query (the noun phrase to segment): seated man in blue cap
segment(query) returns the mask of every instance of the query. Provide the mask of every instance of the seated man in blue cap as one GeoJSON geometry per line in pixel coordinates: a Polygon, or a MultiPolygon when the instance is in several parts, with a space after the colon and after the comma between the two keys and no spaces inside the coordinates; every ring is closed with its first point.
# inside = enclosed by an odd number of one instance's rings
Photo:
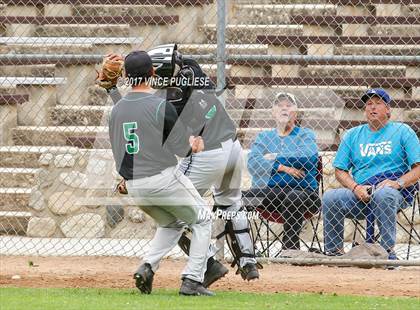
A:
{"type": "Polygon", "coordinates": [[[390,121],[391,112],[390,107],[391,98],[385,89],[370,89],[360,98],[365,104],[365,116],[368,123],[353,128],[347,131],[340,144],[333,164],[336,178],[344,188],[329,190],[324,195],[322,201],[324,228],[325,251],[327,255],[343,255],[344,218],[351,218],[364,219],[368,214],[373,217],[378,227],[380,235],[380,245],[389,252],[389,259],[397,259],[394,248],[396,241],[396,215],[399,209],[409,206],[417,189],[420,176],[420,149],[419,140],[415,132],[406,124],[390,121]]]}

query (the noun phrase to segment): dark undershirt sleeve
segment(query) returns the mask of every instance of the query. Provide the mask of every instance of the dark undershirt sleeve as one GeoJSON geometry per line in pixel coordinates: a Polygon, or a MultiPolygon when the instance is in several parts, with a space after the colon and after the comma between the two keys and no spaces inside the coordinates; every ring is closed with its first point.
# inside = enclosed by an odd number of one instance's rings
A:
{"type": "Polygon", "coordinates": [[[112,88],[108,91],[107,91],[113,102],[113,104],[116,104],[121,98],[122,100],[122,97],[117,87],[114,87],[112,88]]]}
{"type": "Polygon", "coordinates": [[[162,141],[162,145],[167,148],[173,153],[181,157],[185,157],[189,155],[191,151],[191,148],[189,142],[189,137],[191,133],[180,119],[174,107],[171,103],[165,103],[163,134],[162,141]]]}

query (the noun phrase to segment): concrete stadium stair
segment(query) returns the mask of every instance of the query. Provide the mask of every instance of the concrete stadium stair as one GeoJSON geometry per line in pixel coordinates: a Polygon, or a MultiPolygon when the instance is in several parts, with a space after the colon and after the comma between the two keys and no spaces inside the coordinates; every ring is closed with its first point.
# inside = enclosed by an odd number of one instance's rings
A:
{"type": "Polygon", "coordinates": [[[93,141],[98,140],[98,144],[90,145],[84,145],[85,148],[90,148],[94,147],[101,148],[109,148],[108,127],[104,126],[49,126],[45,127],[35,126],[20,126],[12,130],[12,138],[16,146],[17,145],[51,146],[80,146],[76,144],[79,142],[83,144],[86,138],[93,139],[93,141]]]}
{"type": "MultiPolygon", "coordinates": [[[[86,126],[84,127],[71,126],[39,127],[25,127],[21,126],[13,130],[13,138],[16,145],[23,144],[27,145],[32,143],[36,145],[45,145],[43,146],[53,145],[72,146],[84,149],[109,149],[110,145],[107,131],[107,127],[86,126]]],[[[263,127],[242,128],[238,130],[238,134],[241,138],[244,148],[249,148],[258,133],[268,129],[274,125],[273,121],[260,120],[250,122],[250,125],[263,125],[263,127]]],[[[329,128],[316,130],[317,137],[323,142],[328,140],[335,143],[336,131],[333,127],[339,128],[339,122],[328,122],[330,127],[320,124],[320,120],[308,120],[311,126],[315,125],[319,128],[329,128]]],[[[236,120],[239,124],[242,120],[236,120]]],[[[302,125],[305,126],[306,122],[305,120],[302,125]]]]}
{"type": "MultiPolygon", "coordinates": [[[[51,110],[51,115],[52,125],[57,126],[107,126],[109,116],[112,106],[68,106],[58,105],[51,110]]],[[[241,119],[264,120],[268,120],[272,118],[271,109],[250,109],[248,110],[243,108],[241,109],[229,109],[227,110],[234,121],[239,123],[241,119]]],[[[304,117],[319,117],[329,115],[324,113],[334,112],[334,109],[328,108],[312,108],[300,110],[307,115],[304,117]]]]}
{"type": "Polygon", "coordinates": [[[29,188],[34,185],[35,180],[35,176],[39,169],[29,168],[0,168],[0,186],[5,188],[9,187],[16,188],[29,188]]]}
{"type": "Polygon", "coordinates": [[[29,203],[30,194],[32,190],[30,188],[10,187],[0,187],[0,211],[27,211],[27,207],[29,203]]]}
{"type": "Polygon", "coordinates": [[[127,53],[133,49],[133,46],[137,46],[141,44],[142,40],[141,38],[132,36],[126,37],[76,37],[24,37],[26,36],[8,37],[0,37],[0,52],[3,54],[97,54],[101,55],[112,51],[122,53],[127,53]]]}
{"type": "MultiPolygon", "coordinates": [[[[253,44],[257,43],[257,36],[269,33],[273,35],[303,35],[303,26],[299,25],[272,25],[250,24],[245,25],[239,24],[227,24],[226,29],[226,42],[229,44],[253,44]]],[[[201,28],[198,30],[203,33],[209,43],[216,43],[216,25],[212,24],[206,24],[199,27],[201,28]]]]}
{"type": "Polygon", "coordinates": [[[0,146],[0,167],[5,168],[22,168],[33,169],[39,167],[38,160],[42,153],[48,149],[44,147],[26,146],[0,146]]]}
{"type": "Polygon", "coordinates": [[[420,121],[420,108],[416,108],[406,111],[405,112],[405,119],[411,121],[420,121]]]}
{"type": "Polygon", "coordinates": [[[420,25],[377,25],[375,26],[370,26],[367,31],[368,36],[411,36],[416,37],[420,36],[420,25]]]}
{"type": "MultiPolygon", "coordinates": [[[[264,55],[268,54],[268,45],[264,44],[226,44],[226,54],[247,55],[264,55]]],[[[186,55],[202,55],[211,54],[216,55],[217,49],[217,45],[213,43],[207,44],[206,43],[200,44],[181,44],[177,45],[180,52],[186,55]]]]}
{"type": "Polygon", "coordinates": [[[56,77],[56,68],[55,64],[43,64],[41,65],[20,65],[0,66],[0,76],[28,77],[56,77]]]}
{"type": "Polygon", "coordinates": [[[402,10],[405,16],[412,16],[419,17],[420,15],[420,4],[412,4],[403,7],[402,10]]]}
{"type": "MultiPolygon", "coordinates": [[[[273,5],[286,4],[328,4],[330,0],[259,0],[257,4],[273,5]]],[[[235,0],[236,5],[246,5],[255,4],[255,1],[251,0],[235,0]]]]}
{"type": "Polygon", "coordinates": [[[31,212],[19,211],[0,211],[0,234],[17,235],[25,235],[27,230],[28,223],[32,216],[31,212]]]}
{"type": "MultiPolygon", "coordinates": [[[[108,122],[108,117],[112,107],[110,106],[56,106],[51,112],[51,121],[53,126],[107,126],[108,122]]],[[[246,127],[250,128],[257,127],[269,127],[276,126],[271,114],[271,106],[268,104],[266,108],[245,108],[245,106],[227,110],[238,127],[246,127]]],[[[303,123],[313,120],[325,119],[334,120],[364,120],[363,111],[355,109],[352,107],[344,107],[344,101],[341,106],[319,108],[308,108],[300,109],[300,118],[303,119],[303,123]]],[[[420,120],[420,109],[399,109],[393,113],[393,120],[400,121],[416,121],[420,120]]],[[[323,129],[321,123],[318,125],[313,121],[310,125],[319,131],[335,131],[337,127],[331,128],[329,124],[323,129]]]]}
{"type": "Polygon", "coordinates": [[[335,15],[337,11],[337,6],[326,4],[307,4],[309,3],[299,4],[295,3],[291,4],[259,4],[235,4],[233,10],[234,14],[232,17],[232,23],[243,24],[258,24],[262,25],[281,24],[290,24],[290,15],[335,15]]]}
{"type": "Polygon", "coordinates": [[[49,152],[52,153],[72,153],[77,150],[74,148],[69,147],[51,146],[53,147],[30,145],[15,145],[11,146],[0,146],[0,168],[19,168],[34,169],[39,168],[38,158],[40,158],[41,154],[49,152]]]}
{"type": "Polygon", "coordinates": [[[173,15],[173,9],[164,5],[158,5],[152,4],[146,5],[137,5],[133,4],[128,6],[126,5],[119,5],[118,3],[116,4],[106,6],[102,5],[75,5],[71,7],[71,12],[72,16],[125,16],[129,17],[146,16],[173,15]]]}
{"type": "Polygon", "coordinates": [[[299,77],[367,77],[405,77],[406,73],[406,66],[376,66],[378,65],[371,66],[367,65],[361,66],[354,65],[350,66],[339,66],[311,65],[304,67],[300,67],[299,72],[299,77]]]}
{"type": "Polygon", "coordinates": [[[403,45],[405,46],[397,45],[343,45],[341,46],[334,46],[334,55],[369,55],[392,56],[416,56],[420,55],[420,45],[403,45]]]}
{"type": "Polygon", "coordinates": [[[132,35],[130,32],[130,27],[127,25],[67,25],[47,25],[39,26],[35,27],[34,36],[45,37],[128,37],[132,35]]]}
{"type": "Polygon", "coordinates": [[[58,105],[51,110],[51,125],[56,126],[106,126],[108,123],[108,118],[111,112],[112,106],[76,106],[58,105]]]}

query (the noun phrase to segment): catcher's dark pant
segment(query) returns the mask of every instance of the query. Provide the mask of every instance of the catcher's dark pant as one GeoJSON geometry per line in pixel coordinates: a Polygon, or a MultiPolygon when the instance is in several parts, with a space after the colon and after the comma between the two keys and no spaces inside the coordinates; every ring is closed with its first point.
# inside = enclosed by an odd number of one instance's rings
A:
{"type": "Polygon", "coordinates": [[[304,217],[306,212],[316,213],[320,209],[321,203],[318,193],[312,190],[297,189],[286,187],[268,187],[264,188],[255,188],[245,193],[245,197],[257,197],[261,203],[260,205],[252,207],[258,207],[270,212],[279,212],[284,220],[283,229],[284,233],[282,239],[283,249],[299,249],[299,235],[303,225],[304,217]]]}

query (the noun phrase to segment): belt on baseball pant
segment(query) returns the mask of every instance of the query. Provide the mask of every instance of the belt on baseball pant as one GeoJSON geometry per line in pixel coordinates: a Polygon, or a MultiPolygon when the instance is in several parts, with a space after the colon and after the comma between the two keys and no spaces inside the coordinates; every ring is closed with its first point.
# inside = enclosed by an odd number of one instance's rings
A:
{"type": "Polygon", "coordinates": [[[230,138],[224,141],[213,144],[205,145],[205,147],[204,151],[209,151],[221,148],[223,144],[229,141],[235,142],[237,139],[236,134],[234,138],[230,138]]]}

